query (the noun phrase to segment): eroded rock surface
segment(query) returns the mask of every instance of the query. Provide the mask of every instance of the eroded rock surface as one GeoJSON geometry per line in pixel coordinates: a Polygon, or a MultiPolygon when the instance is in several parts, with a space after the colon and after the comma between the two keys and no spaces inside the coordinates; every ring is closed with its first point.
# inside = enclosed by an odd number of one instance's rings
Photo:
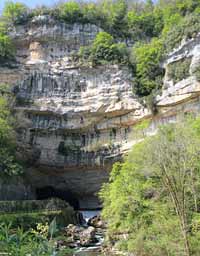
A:
{"type": "Polygon", "coordinates": [[[61,190],[68,190],[78,199],[81,208],[98,208],[99,206],[96,195],[102,183],[106,181],[113,162],[120,159],[123,154],[127,152],[135,142],[132,127],[143,119],[151,119],[151,124],[146,133],[154,134],[158,125],[163,123],[176,121],[184,113],[193,112],[198,113],[200,109],[199,99],[200,85],[197,79],[196,72],[200,63],[200,36],[187,42],[170,54],[164,64],[166,71],[162,93],[156,99],[156,107],[159,111],[155,117],[146,106],[145,107],[133,92],[133,77],[131,71],[126,66],[108,65],[92,67],[75,62],[72,56],[78,51],[81,46],[89,45],[101,29],[94,25],[88,24],[83,25],[79,24],[68,25],[54,20],[45,15],[33,18],[27,25],[15,27],[11,34],[16,43],[18,65],[12,69],[1,67],[0,80],[14,85],[13,90],[16,96],[16,104],[15,108],[18,119],[18,142],[23,148],[23,155],[32,166],[26,170],[26,180],[32,186],[32,190],[48,186],[61,190]],[[168,66],[177,61],[181,61],[186,58],[190,58],[189,76],[175,84],[168,76],[168,66]]]}

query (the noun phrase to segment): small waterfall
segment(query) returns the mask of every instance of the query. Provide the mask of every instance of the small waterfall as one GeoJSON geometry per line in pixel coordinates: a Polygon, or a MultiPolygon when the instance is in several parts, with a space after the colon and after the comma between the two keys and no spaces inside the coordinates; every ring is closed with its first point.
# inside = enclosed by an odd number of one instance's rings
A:
{"type": "MultiPolygon", "coordinates": [[[[98,228],[97,227],[95,238],[96,238],[96,242],[87,247],[81,247],[77,249],[73,256],[100,256],[104,254],[101,254],[101,247],[103,243],[104,239],[104,233],[102,229],[98,228]]],[[[101,212],[100,210],[83,210],[79,211],[82,215],[85,222],[84,226],[88,226],[88,221],[92,218],[96,216],[99,216],[101,212]]]]}
{"type": "Polygon", "coordinates": [[[87,224],[89,220],[90,219],[96,216],[99,216],[101,212],[100,210],[83,210],[79,212],[81,213],[83,217],[86,222],[87,224]]]}

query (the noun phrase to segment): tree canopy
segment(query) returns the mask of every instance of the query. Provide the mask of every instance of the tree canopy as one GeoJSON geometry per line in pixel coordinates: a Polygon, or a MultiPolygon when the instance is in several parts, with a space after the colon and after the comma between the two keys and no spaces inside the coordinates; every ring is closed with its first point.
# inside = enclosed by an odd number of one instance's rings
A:
{"type": "Polygon", "coordinates": [[[11,115],[9,101],[9,94],[6,94],[10,91],[9,90],[7,86],[1,84],[0,87],[0,176],[8,176],[17,175],[22,173],[22,168],[20,164],[16,161],[16,152],[15,154],[16,149],[15,134],[13,126],[14,122],[13,123],[13,118],[11,115]]]}
{"type": "MultiPolygon", "coordinates": [[[[182,40],[186,40],[196,36],[200,30],[200,3],[196,0],[161,0],[157,1],[145,0],[146,1],[138,0],[131,1],[123,0],[101,0],[97,2],[81,2],[72,0],[70,1],[62,1],[51,8],[43,6],[34,9],[30,9],[25,5],[19,2],[8,1],[5,5],[2,16],[5,25],[13,25],[22,24],[29,21],[35,15],[48,15],[55,18],[59,21],[71,24],[76,23],[84,24],[89,23],[97,25],[102,30],[91,45],[80,49],[79,55],[84,61],[88,60],[96,64],[103,64],[106,62],[116,63],[129,65],[133,73],[134,81],[133,86],[138,96],[143,97],[153,93],[162,87],[163,70],[160,67],[160,63],[170,51],[179,46],[182,40]],[[112,38],[112,43],[106,41],[108,37],[112,38]]],[[[3,29],[0,23],[0,58],[6,60],[14,56],[13,44],[7,33],[7,29],[3,29]]],[[[175,72],[179,73],[182,72],[178,70],[175,72]]]]}
{"type": "Polygon", "coordinates": [[[200,219],[200,158],[199,150],[200,138],[200,118],[194,119],[188,118],[182,122],[175,124],[171,124],[160,127],[157,135],[147,138],[135,146],[123,162],[114,164],[109,183],[105,184],[100,194],[103,201],[103,215],[108,223],[108,235],[118,242],[118,245],[122,248],[137,255],[156,255],[199,255],[200,249],[198,244],[200,219]],[[127,234],[126,239],[117,239],[117,234],[121,232],[127,234]]]}

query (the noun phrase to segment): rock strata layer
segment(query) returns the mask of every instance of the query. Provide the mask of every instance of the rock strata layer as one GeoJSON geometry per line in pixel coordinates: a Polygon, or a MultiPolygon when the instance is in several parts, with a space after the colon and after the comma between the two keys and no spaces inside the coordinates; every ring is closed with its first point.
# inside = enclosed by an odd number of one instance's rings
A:
{"type": "Polygon", "coordinates": [[[175,121],[184,113],[192,112],[198,113],[200,109],[199,99],[200,85],[197,78],[197,71],[200,63],[200,36],[185,43],[168,56],[164,64],[166,71],[161,95],[157,96],[156,100],[157,116],[153,115],[150,111],[133,92],[133,77],[131,71],[126,66],[107,65],[92,67],[75,62],[72,57],[76,54],[81,46],[89,45],[101,29],[94,25],[88,24],[76,24],[70,25],[58,22],[47,16],[39,16],[33,18],[27,25],[14,27],[11,34],[16,44],[18,64],[12,69],[1,67],[0,78],[1,82],[12,84],[16,99],[15,111],[18,122],[18,142],[23,150],[23,156],[30,162],[30,167],[26,172],[26,181],[31,187],[31,194],[28,190],[23,194],[27,194],[31,197],[37,197],[35,191],[40,188],[51,187],[55,190],[69,191],[78,199],[80,208],[98,208],[99,204],[96,198],[96,194],[99,190],[102,183],[107,181],[112,163],[120,159],[123,154],[127,152],[135,142],[132,126],[145,119],[149,119],[151,123],[147,131],[148,134],[153,134],[159,124],[175,121]],[[191,60],[187,77],[175,83],[168,75],[169,66],[178,61],[182,62],[186,57],[191,60]]]}

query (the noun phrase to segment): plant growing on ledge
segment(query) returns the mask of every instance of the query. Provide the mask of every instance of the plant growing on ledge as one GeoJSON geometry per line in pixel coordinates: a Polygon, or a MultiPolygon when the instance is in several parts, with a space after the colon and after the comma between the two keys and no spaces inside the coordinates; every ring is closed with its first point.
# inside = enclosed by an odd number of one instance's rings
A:
{"type": "Polygon", "coordinates": [[[74,152],[76,151],[77,152],[81,151],[80,150],[79,146],[73,145],[65,145],[65,142],[63,141],[62,140],[59,144],[58,148],[58,152],[63,155],[66,156],[73,151],[74,152]]]}
{"type": "Polygon", "coordinates": [[[26,21],[27,21],[28,12],[28,8],[23,4],[19,2],[7,1],[3,10],[3,17],[8,23],[15,24],[20,24],[26,21]]]}
{"type": "Polygon", "coordinates": [[[69,1],[69,2],[64,3],[59,6],[59,15],[60,19],[61,19],[69,23],[72,23],[81,21],[83,17],[80,6],[77,2],[73,1],[69,1]]]}
{"type": "Polygon", "coordinates": [[[91,46],[92,47],[81,47],[80,52],[79,50],[79,55],[81,59],[91,61],[94,65],[98,64],[111,63],[115,63],[128,64],[129,60],[128,54],[128,50],[125,44],[123,43],[115,43],[114,40],[113,36],[106,32],[99,32],[93,42],[91,46]]]}
{"type": "Polygon", "coordinates": [[[4,62],[9,60],[13,59],[15,55],[15,51],[14,46],[12,42],[12,41],[9,36],[1,32],[0,33],[0,61],[4,62]]]}
{"type": "MultiPolygon", "coordinates": [[[[17,175],[22,173],[22,168],[20,164],[16,161],[15,153],[16,149],[15,134],[13,126],[13,119],[10,112],[9,107],[8,101],[6,97],[0,96],[0,175],[8,175],[12,176],[13,175],[17,175]]],[[[5,89],[3,86],[4,90],[4,94],[5,93],[5,89]]]]}
{"type": "Polygon", "coordinates": [[[191,58],[185,58],[187,59],[180,60],[173,63],[169,65],[168,70],[168,74],[169,78],[170,78],[176,83],[186,78],[190,75],[189,73],[189,69],[191,61],[191,58]]]}
{"type": "Polygon", "coordinates": [[[160,88],[161,86],[160,76],[161,78],[163,74],[163,71],[160,65],[161,58],[163,57],[163,44],[161,40],[157,39],[153,39],[150,43],[145,44],[143,43],[136,45],[133,49],[133,53],[135,57],[136,73],[135,89],[136,93],[140,96],[145,96],[149,95],[152,91],[160,88]]]}

